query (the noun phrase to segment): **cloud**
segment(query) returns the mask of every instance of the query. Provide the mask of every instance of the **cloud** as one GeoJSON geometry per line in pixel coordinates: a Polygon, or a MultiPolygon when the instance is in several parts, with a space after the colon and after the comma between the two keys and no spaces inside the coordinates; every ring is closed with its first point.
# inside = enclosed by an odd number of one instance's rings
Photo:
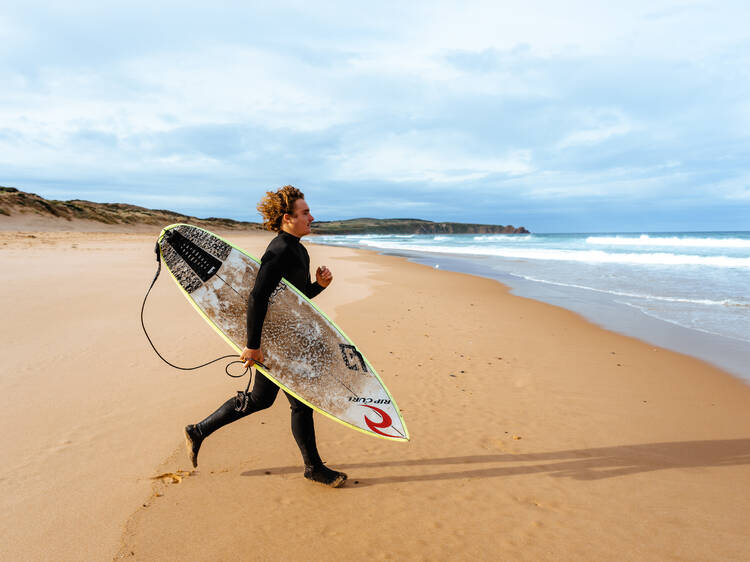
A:
{"type": "MultiPolygon", "coordinates": [[[[187,190],[204,194],[199,199],[174,198],[173,202],[192,214],[210,214],[251,218],[233,203],[286,183],[297,183],[333,218],[374,209],[399,214],[398,208],[426,214],[427,218],[467,218],[486,212],[473,204],[494,205],[502,197],[506,212],[538,216],[552,224],[555,213],[579,216],[573,204],[620,216],[625,208],[635,216],[645,205],[665,210],[671,201],[689,202],[697,212],[711,201],[747,204],[746,156],[749,151],[750,48],[745,29],[749,9],[740,2],[682,4],[639,0],[625,4],[595,6],[588,2],[504,4],[491,1],[384,3],[366,7],[344,2],[286,3],[251,7],[237,1],[215,6],[172,3],[136,3],[113,5],[80,1],[68,5],[15,3],[0,15],[0,34],[14,47],[0,52],[0,68],[6,85],[0,92],[0,182],[70,197],[89,195],[141,202],[147,194],[182,195],[187,190]],[[605,201],[616,202],[618,210],[606,208],[605,201]]],[[[508,221],[487,211],[484,220],[508,221]]]]}
{"type": "Polygon", "coordinates": [[[447,183],[454,184],[482,179],[495,174],[514,176],[530,173],[532,169],[530,152],[524,149],[497,155],[473,145],[472,140],[449,132],[432,131],[428,132],[414,132],[398,135],[388,135],[373,142],[360,142],[331,157],[337,179],[346,181],[375,180],[397,182],[420,182],[440,184],[447,183]]]}
{"type": "Polygon", "coordinates": [[[612,138],[630,133],[634,130],[634,127],[629,121],[619,110],[614,110],[608,111],[600,109],[594,111],[580,120],[586,128],[570,133],[563,139],[559,142],[558,147],[563,149],[574,146],[590,146],[599,144],[612,138]]]}

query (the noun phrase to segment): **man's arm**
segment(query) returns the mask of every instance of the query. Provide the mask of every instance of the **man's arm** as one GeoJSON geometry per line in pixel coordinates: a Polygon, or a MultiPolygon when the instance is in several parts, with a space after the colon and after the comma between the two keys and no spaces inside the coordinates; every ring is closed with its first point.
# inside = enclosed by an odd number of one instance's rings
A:
{"type": "Polygon", "coordinates": [[[267,251],[263,257],[256,281],[248,299],[247,314],[247,349],[256,350],[260,348],[262,327],[267,312],[270,295],[282,279],[282,255],[267,251]]]}
{"type": "MultiPolygon", "coordinates": [[[[329,269],[324,265],[317,268],[315,278],[316,276],[316,282],[311,282],[307,281],[305,287],[298,287],[307,298],[311,299],[318,295],[329,285],[333,278],[329,269]]],[[[305,265],[305,276],[309,281],[310,277],[309,273],[310,261],[309,255],[304,245],[300,245],[302,255],[305,265]]]]}
{"type": "Polygon", "coordinates": [[[310,283],[304,292],[308,298],[312,298],[316,296],[326,288],[332,282],[333,276],[330,270],[325,266],[317,267],[316,274],[316,282],[310,283]]]}

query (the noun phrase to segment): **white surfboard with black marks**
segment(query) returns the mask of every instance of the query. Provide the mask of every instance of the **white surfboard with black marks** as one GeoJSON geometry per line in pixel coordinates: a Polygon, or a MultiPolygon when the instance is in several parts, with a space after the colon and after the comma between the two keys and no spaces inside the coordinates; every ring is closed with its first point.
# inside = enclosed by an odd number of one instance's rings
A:
{"type": "MultiPolygon", "coordinates": [[[[268,370],[259,369],[283,389],[323,414],[350,427],[378,437],[402,441],[409,440],[409,434],[395,402],[373,367],[361,352],[331,320],[300,292],[283,279],[271,296],[263,328],[261,345],[268,370]]],[[[246,315],[248,296],[253,287],[260,264],[255,258],[208,231],[190,225],[179,224],[166,227],[160,234],[159,245],[163,262],[187,297],[209,323],[238,351],[242,349],[246,340],[246,315]]]]}

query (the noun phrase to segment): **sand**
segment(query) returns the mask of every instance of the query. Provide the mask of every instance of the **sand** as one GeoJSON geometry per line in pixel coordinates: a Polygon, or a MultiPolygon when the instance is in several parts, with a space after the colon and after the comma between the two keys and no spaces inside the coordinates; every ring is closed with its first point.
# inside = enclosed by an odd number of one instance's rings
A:
{"type": "MultiPolygon", "coordinates": [[[[380,440],[352,431],[318,415],[318,446],[329,465],[350,473],[346,487],[332,490],[304,481],[298,452],[290,434],[287,400],[218,431],[202,446],[199,470],[193,471],[182,447],[182,427],[204,417],[245,383],[227,378],[221,365],[186,374],[171,369],[156,358],[142,335],[139,318],[140,303],[155,271],[155,233],[45,232],[0,232],[3,358],[0,382],[3,460],[0,470],[0,560],[164,560],[371,559],[612,560],[635,559],[750,560],[750,385],[698,360],[601,329],[568,311],[514,296],[496,281],[438,270],[375,253],[307,244],[313,266],[326,263],[336,275],[332,286],[316,299],[370,358],[400,405],[413,439],[408,445],[380,440]]],[[[193,311],[167,275],[154,287],[145,318],[156,345],[173,361],[190,366],[230,351],[193,311]]],[[[252,253],[260,254],[270,238],[266,234],[225,234],[252,253]]]]}

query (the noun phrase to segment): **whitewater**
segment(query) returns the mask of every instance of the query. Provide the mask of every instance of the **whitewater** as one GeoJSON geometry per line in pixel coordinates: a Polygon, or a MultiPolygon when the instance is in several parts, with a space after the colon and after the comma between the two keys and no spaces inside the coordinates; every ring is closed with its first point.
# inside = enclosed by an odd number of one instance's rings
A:
{"type": "Polygon", "coordinates": [[[366,248],[407,257],[425,264],[494,278],[510,286],[515,293],[571,309],[604,326],[670,348],[700,356],[750,380],[750,264],[750,232],[670,232],[666,233],[631,233],[436,235],[342,235],[313,237],[315,243],[366,248]]]}

